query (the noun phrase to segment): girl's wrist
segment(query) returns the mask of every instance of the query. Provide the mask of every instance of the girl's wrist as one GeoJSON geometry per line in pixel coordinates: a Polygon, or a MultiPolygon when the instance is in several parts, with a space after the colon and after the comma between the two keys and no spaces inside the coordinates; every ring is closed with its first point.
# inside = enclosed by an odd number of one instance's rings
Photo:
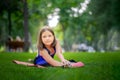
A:
{"type": "Polygon", "coordinates": [[[64,57],[63,59],[62,57],[61,62],[63,62],[67,61],[64,57]]]}
{"type": "Polygon", "coordinates": [[[65,60],[62,62],[64,68],[65,67],[72,67],[71,63],[69,61],[65,60]]]}

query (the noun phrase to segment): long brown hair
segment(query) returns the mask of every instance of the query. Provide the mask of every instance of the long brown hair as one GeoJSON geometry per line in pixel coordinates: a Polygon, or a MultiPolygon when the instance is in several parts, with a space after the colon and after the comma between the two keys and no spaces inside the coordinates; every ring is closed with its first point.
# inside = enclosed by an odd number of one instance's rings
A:
{"type": "Polygon", "coordinates": [[[44,48],[45,48],[45,46],[42,41],[42,33],[46,31],[50,31],[54,37],[53,44],[52,42],[52,47],[55,47],[56,43],[56,40],[55,35],[53,31],[50,27],[46,26],[42,27],[44,28],[41,28],[38,34],[37,44],[37,48],[41,50],[44,48]]]}

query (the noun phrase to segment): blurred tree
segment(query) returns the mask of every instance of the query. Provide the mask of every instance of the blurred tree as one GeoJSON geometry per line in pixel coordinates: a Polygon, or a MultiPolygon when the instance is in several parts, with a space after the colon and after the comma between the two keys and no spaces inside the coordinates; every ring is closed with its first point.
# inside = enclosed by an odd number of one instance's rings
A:
{"type": "Polygon", "coordinates": [[[12,29],[12,14],[17,12],[21,12],[21,3],[20,5],[21,1],[19,0],[9,0],[5,1],[6,0],[2,1],[1,0],[0,7],[0,13],[1,17],[5,17],[7,14],[7,21],[8,19],[7,23],[8,21],[8,27],[7,25],[8,31],[8,35],[11,35],[12,29]]]}
{"type": "MultiPolygon", "coordinates": [[[[63,45],[66,51],[67,50],[71,50],[71,47],[73,43],[79,44],[80,43],[87,43],[88,45],[92,45],[97,48],[97,44],[103,43],[105,48],[106,46],[108,41],[107,37],[109,32],[112,28],[114,28],[118,31],[120,31],[120,24],[119,22],[120,18],[119,16],[120,12],[119,7],[120,1],[118,0],[99,0],[101,1],[96,0],[75,0],[76,1],[70,0],[66,0],[68,1],[62,0],[10,0],[8,1],[1,1],[0,6],[0,24],[1,22],[0,26],[4,27],[5,28],[0,28],[0,36],[2,39],[2,36],[10,34],[11,35],[14,37],[17,35],[21,35],[20,36],[25,38],[26,44],[27,46],[27,44],[29,37],[28,38],[29,32],[30,32],[33,41],[36,42],[36,37],[39,27],[43,26],[48,24],[49,15],[51,15],[51,17],[53,17],[57,14],[58,17],[59,15],[59,22],[57,26],[59,26],[59,30],[58,33],[61,31],[63,35],[63,45]],[[23,34],[23,30],[24,32],[26,34],[23,34]],[[84,4],[85,2],[86,4],[86,5],[84,4]],[[26,5],[27,3],[28,5],[28,6],[26,5]],[[98,40],[101,39],[101,41],[98,40]],[[89,1],[90,1],[90,5],[89,2],[89,1]],[[4,34],[2,33],[5,32],[4,34]],[[99,37],[102,36],[101,38],[99,37]],[[28,20],[29,18],[29,22],[28,20]]],[[[26,46],[26,51],[28,49],[26,46]]],[[[5,40],[0,40],[0,41],[4,41],[5,40]]]]}
{"type": "Polygon", "coordinates": [[[24,26],[23,24],[24,30],[24,43],[25,41],[24,51],[28,51],[29,49],[30,43],[29,38],[29,34],[28,21],[28,9],[27,0],[23,0],[24,8],[24,26]]]}
{"type": "Polygon", "coordinates": [[[89,5],[89,9],[88,9],[91,13],[92,11],[91,19],[92,17],[92,21],[89,22],[95,23],[96,29],[97,30],[96,34],[95,38],[96,36],[96,39],[94,39],[94,43],[95,42],[99,41],[99,37],[98,36],[104,35],[104,40],[102,41],[104,41],[103,45],[104,43],[104,48],[106,51],[106,47],[108,43],[106,43],[110,40],[107,39],[107,34],[109,34],[109,31],[114,28],[115,29],[118,31],[120,31],[120,22],[119,24],[120,16],[117,14],[120,14],[120,8],[119,10],[120,1],[118,0],[99,0],[101,1],[95,0],[91,0],[90,4],[89,5]]]}
{"type": "MultiPolygon", "coordinates": [[[[75,20],[75,17],[70,15],[74,15],[74,13],[72,9],[73,7],[77,7],[80,8],[80,6],[81,8],[80,3],[84,1],[85,0],[77,0],[75,1],[71,0],[67,1],[63,0],[57,1],[59,0],[54,0],[53,2],[54,6],[58,8],[59,9],[60,9],[59,13],[60,19],[59,20],[59,24],[60,24],[62,28],[60,29],[63,31],[64,37],[63,35],[64,47],[65,50],[70,50],[71,48],[72,42],[73,44],[73,39],[72,39],[74,36],[74,34],[70,32],[74,32],[73,29],[74,31],[73,27],[74,28],[77,23],[78,25],[78,22],[73,20],[74,18],[75,20]]],[[[77,27],[81,27],[79,26],[77,25],[77,27]]],[[[77,20],[79,21],[79,19],[77,20]]]]}
{"type": "Polygon", "coordinates": [[[9,0],[5,1],[7,0],[2,0],[0,3],[0,24],[1,22],[0,27],[3,27],[1,28],[0,29],[0,33],[1,31],[0,35],[1,39],[0,37],[0,46],[5,44],[7,37],[10,36],[19,35],[19,32],[21,35],[20,36],[23,34],[19,31],[21,31],[22,28],[17,27],[22,25],[18,25],[22,22],[20,22],[21,18],[23,18],[21,16],[22,12],[22,8],[21,5],[22,7],[21,0],[9,0]],[[17,33],[16,28],[19,30],[17,33]],[[19,21],[17,21],[18,19],[19,21]],[[16,23],[17,25],[15,25],[16,23]],[[15,27],[13,27],[14,25],[15,27]]]}

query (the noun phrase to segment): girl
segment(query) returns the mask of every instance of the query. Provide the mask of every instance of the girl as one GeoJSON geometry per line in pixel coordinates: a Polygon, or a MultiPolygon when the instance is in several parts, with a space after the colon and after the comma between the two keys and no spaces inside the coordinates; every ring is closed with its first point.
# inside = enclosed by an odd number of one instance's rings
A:
{"type": "Polygon", "coordinates": [[[46,26],[42,28],[39,33],[38,38],[37,44],[38,52],[37,56],[34,60],[34,64],[26,62],[19,61],[15,60],[13,62],[17,63],[15,64],[20,64],[30,66],[36,66],[40,68],[43,68],[45,66],[56,66],[71,67],[81,67],[85,65],[81,62],[71,62],[65,59],[63,55],[62,54],[62,50],[59,42],[55,37],[54,33],[50,27],[46,26]],[[53,58],[55,54],[58,56],[61,62],[54,60],[54,58],[53,58]]]}

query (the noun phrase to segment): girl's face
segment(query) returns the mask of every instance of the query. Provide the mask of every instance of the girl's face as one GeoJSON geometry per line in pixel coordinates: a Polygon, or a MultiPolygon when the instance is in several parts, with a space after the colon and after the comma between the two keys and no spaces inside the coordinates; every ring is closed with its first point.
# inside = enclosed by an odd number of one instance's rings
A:
{"type": "Polygon", "coordinates": [[[53,34],[49,31],[48,30],[44,32],[43,32],[41,37],[42,39],[42,41],[45,46],[49,46],[53,43],[54,39],[54,38],[53,34]]]}

